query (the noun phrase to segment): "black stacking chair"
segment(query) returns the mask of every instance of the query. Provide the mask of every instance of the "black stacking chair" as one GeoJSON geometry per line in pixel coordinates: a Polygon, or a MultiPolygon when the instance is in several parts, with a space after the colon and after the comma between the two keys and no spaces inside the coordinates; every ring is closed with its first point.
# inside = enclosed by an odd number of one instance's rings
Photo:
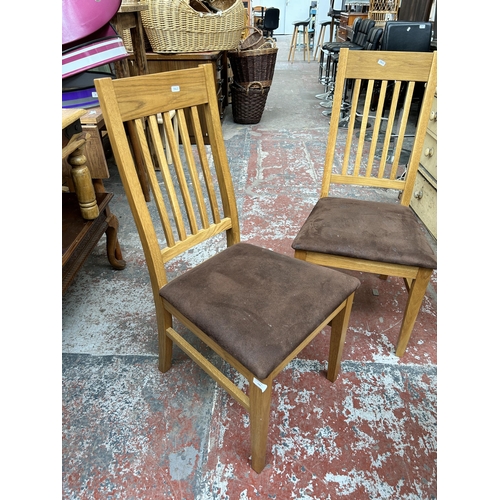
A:
{"type": "Polygon", "coordinates": [[[270,7],[266,9],[262,26],[263,35],[267,38],[268,37],[272,38],[276,40],[273,35],[274,30],[276,30],[279,26],[279,22],[280,10],[276,8],[270,7]]]}
{"type": "Polygon", "coordinates": [[[400,51],[423,52],[431,52],[431,46],[432,26],[430,22],[394,21],[389,21],[386,24],[381,44],[381,51],[400,51]]]}

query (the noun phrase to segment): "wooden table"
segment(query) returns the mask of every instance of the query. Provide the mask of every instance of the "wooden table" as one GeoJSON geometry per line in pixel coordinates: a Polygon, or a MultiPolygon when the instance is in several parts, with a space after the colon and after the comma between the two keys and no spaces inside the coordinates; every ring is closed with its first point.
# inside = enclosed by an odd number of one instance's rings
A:
{"type": "Polygon", "coordinates": [[[115,215],[110,212],[109,203],[113,195],[104,191],[102,180],[94,183],[86,163],[85,148],[88,135],[82,128],[80,118],[88,111],[80,109],[62,109],[62,153],[63,165],[66,158],[71,168],[72,186],[63,186],[62,199],[62,289],[63,295],[79,270],[104,233],[107,237],[107,257],[113,268],[120,270],[125,268],[126,264],[123,259],[118,240],[118,221],[115,215]]]}

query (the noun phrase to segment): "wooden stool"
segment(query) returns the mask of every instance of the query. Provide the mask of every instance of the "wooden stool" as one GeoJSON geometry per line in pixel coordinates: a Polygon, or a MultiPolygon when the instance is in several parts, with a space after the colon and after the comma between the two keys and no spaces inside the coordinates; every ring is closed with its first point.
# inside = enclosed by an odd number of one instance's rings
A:
{"type": "MultiPolygon", "coordinates": [[[[146,56],[144,32],[140,14],[140,12],[149,9],[149,5],[145,4],[123,4],[123,3],[111,22],[114,26],[119,36],[123,39],[123,31],[126,29],[130,30],[133,52],[129,57],[132,58],[136,67],[135,74],[139,75],[148,74],[147,60],[146,56]]],[[[117,77],[121,78],[130,76],[128,58],[126,58],[114,62],[117,77]]]]}
{"type": "Polygon", "coordinates": [[[310,22],[310,18],[304,21],[300,21],[293,23],[294,27],[294,31],[292,37],[292,39],[289,52],[288,61],[292,60],[290,61],[293,63],[296,48],[300,31],[300,27],[302,27],[303,40],[304,48],[304,62],[305,60],[305,54],[307,49],[308,61],[310,63],[309,31],[308,27],[310,22]]]}
{"type": "Polygon", "coordinates": [[[326,29],[327,26],[331,26],[332,23],[331,20],[321,21],[320,26],[321,26],[319,34],[317,43],[314,54],[313,60],[317,60],[318,51],[322,46],[324,42],[324,40],[326,29]]]}

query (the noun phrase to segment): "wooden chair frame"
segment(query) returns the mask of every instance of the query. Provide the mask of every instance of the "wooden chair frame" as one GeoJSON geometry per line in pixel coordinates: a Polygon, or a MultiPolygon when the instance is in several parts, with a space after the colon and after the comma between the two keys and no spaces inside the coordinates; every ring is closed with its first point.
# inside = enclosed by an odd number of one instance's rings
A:
{"type": "Polygon", "coordinates": [[[222,134],[212,67],[208,64],[195,68],[116,80],[100,79],[95,82],[115,158],[134,219],[139,233],[151,279],[157,319],[159,348],[159,370],[165,372],[171,368],[174,342],[250,413],[250,423],[252,468],[259,473],[265,465],[266,450],[273,378],[327,325],[332,327],[327,378],[333,382],[339,373],[342,353],[353,297],[353,293],[325,318],[295,350],[264,379],[259,378],[160,295],[160,291],[167,283],[166,264],[190,248],[219,234],[226,233],[228,248],[241,240],[236,202],[222,134]],[[173,316],[248,380],[248,393],[238,388],[221,370],[216,367],[180,333],[174,329],[173,316]],[[136,160],[146,166],[153,200],[148,204],[145,200],[135,166],[136,160]],[[207,125],[212,165],[208,156],[200,120],[202,114],[207,125]],[[174,166],[169,167],[162,142],[164,132],[174,166]],[[154,216],[160,220],[163,234],[159,234],[159,223],[153,221],[154,216]],[[175,110],[176,125],[168,116],[175,110]],[[161,172],[155,172],[154,155],[161,172]],[[164,120],[158,120],[157,113],[162,113],[164,120]],[[157,216],[150,213],[156,205],[157,216]],[[164,186],[157,179],[161,176],[164,186]]]}
{"type": "MultiPolygon", "coordinates": [[[[437,82],[437,53],[421,53],[366,51],[354,51],[343,48],[340,52],[322,183],[320,197],[329,197],[333,186],[342,184],[396,190],[400,192],[400,204],[406,206],[410,204],[437,82]],[[417,82],[425,82],[425,90],[422,98],[410,157],[403,176],[398,170],[414,89],[417,82]],[[353,86],[350,105],[351,115],[347,129],[342,130],[339,125],[345,104],[345,85],[353,86]],[[383,139],[381,159],[388,158],[389,144],[394,143],[392,164],[383,160],[374,168],[377,141],[372,139],[380,135],[383,139]],[[362,90],[366,92],[358,137],[354,118],[362,90]],[[346,135],[343,161],[337,161],[338,140],[341,133],[346,135]],[[366,156],[366,143],[369,117],[373,119],[371,144],[366,156]],[[371,109],[377,84],[379,92],[375,115],[371,109]],[[385,97],[389,95],[392,85],[392,98],[387,116],[383,116],[387,109],[385,97]],[[387,123],[386,132],[382,132],[382,122],[387,123]],[[404,103],[400,110],[401,96],[404,95],[404,103]]],[[[403,317],[395,354],[400,357],[404,354],[432,273],[432,269],[315,252],[302,249],[294,251],[296,258],[323,266],[377,274],[385,280],[388,276],[403,277],[409,295],[403,317]]]]}

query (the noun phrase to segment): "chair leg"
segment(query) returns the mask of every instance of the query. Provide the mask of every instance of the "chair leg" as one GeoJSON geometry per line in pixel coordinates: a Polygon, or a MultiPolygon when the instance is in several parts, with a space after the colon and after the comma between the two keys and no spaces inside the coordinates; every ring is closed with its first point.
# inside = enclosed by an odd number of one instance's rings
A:
{"type": "Polygon", "coordinates": [[[255,472],[260,473],[266,465],[266,454],[271,402],[272,388],[272,380],[267,379],[266,387],[264,392],[253,382],[250,383],[250,423],[251,445],[251,465],[255,472]]]}
{"type": "Polygon", "coordinates": [[[156,305],[157,312],[156,316],[157,318],[159,353],[159,368],[160,372],[165,373],[170,369],[172,364],[173,342],[171,338],[166,333],[167,328],[172,328],[172,315],[164,309],[161,303],[161,299],[157,299],[160,303],[156,305]]]}
{"type": "Polygon", "coordinates": [[[317,44],[315,49],[313,61],[317,59],[318,51],[322,46],[323,44],[324,36],[326,28],[323,24],[320,29],[320,31],[317,44]]]}
{"type": "Polygon", "coordinates": [[[432,273],[431,269],[420,268],[418,272],[417,276],[412,283],[409,291],[409,295],[404,314],[401,327],[396,350],[396,354],[399,358],[403,356],[410,338],[418,314],[432,273]]]}
{"type": "Polygon", "coordinates": [[[309,43],[310,43],[308,26],[304,26],[303,33],[304,52],[303,56],[304,62],[305,60],[306,50],[307,52],[308,62],[310,62],[310,48],[309,43]]]}
{"type": "Polygon", "coordinates": [[[351,312],[354,295],[354,292],[346,300],[345,306],[343,310],[332,319],[331,326],[331,334],[329,355],[327,373],[327,378],[330,382],[334,382],[336,379],[340,370],[342,355],[351,312]]]}
{"type": "Polygon", "coordinates": [[[298,35],[298,27],[296,26],[293,33],[289,52],[288,61],[292,60],[290,61],[293,63],[298,35]]]}

